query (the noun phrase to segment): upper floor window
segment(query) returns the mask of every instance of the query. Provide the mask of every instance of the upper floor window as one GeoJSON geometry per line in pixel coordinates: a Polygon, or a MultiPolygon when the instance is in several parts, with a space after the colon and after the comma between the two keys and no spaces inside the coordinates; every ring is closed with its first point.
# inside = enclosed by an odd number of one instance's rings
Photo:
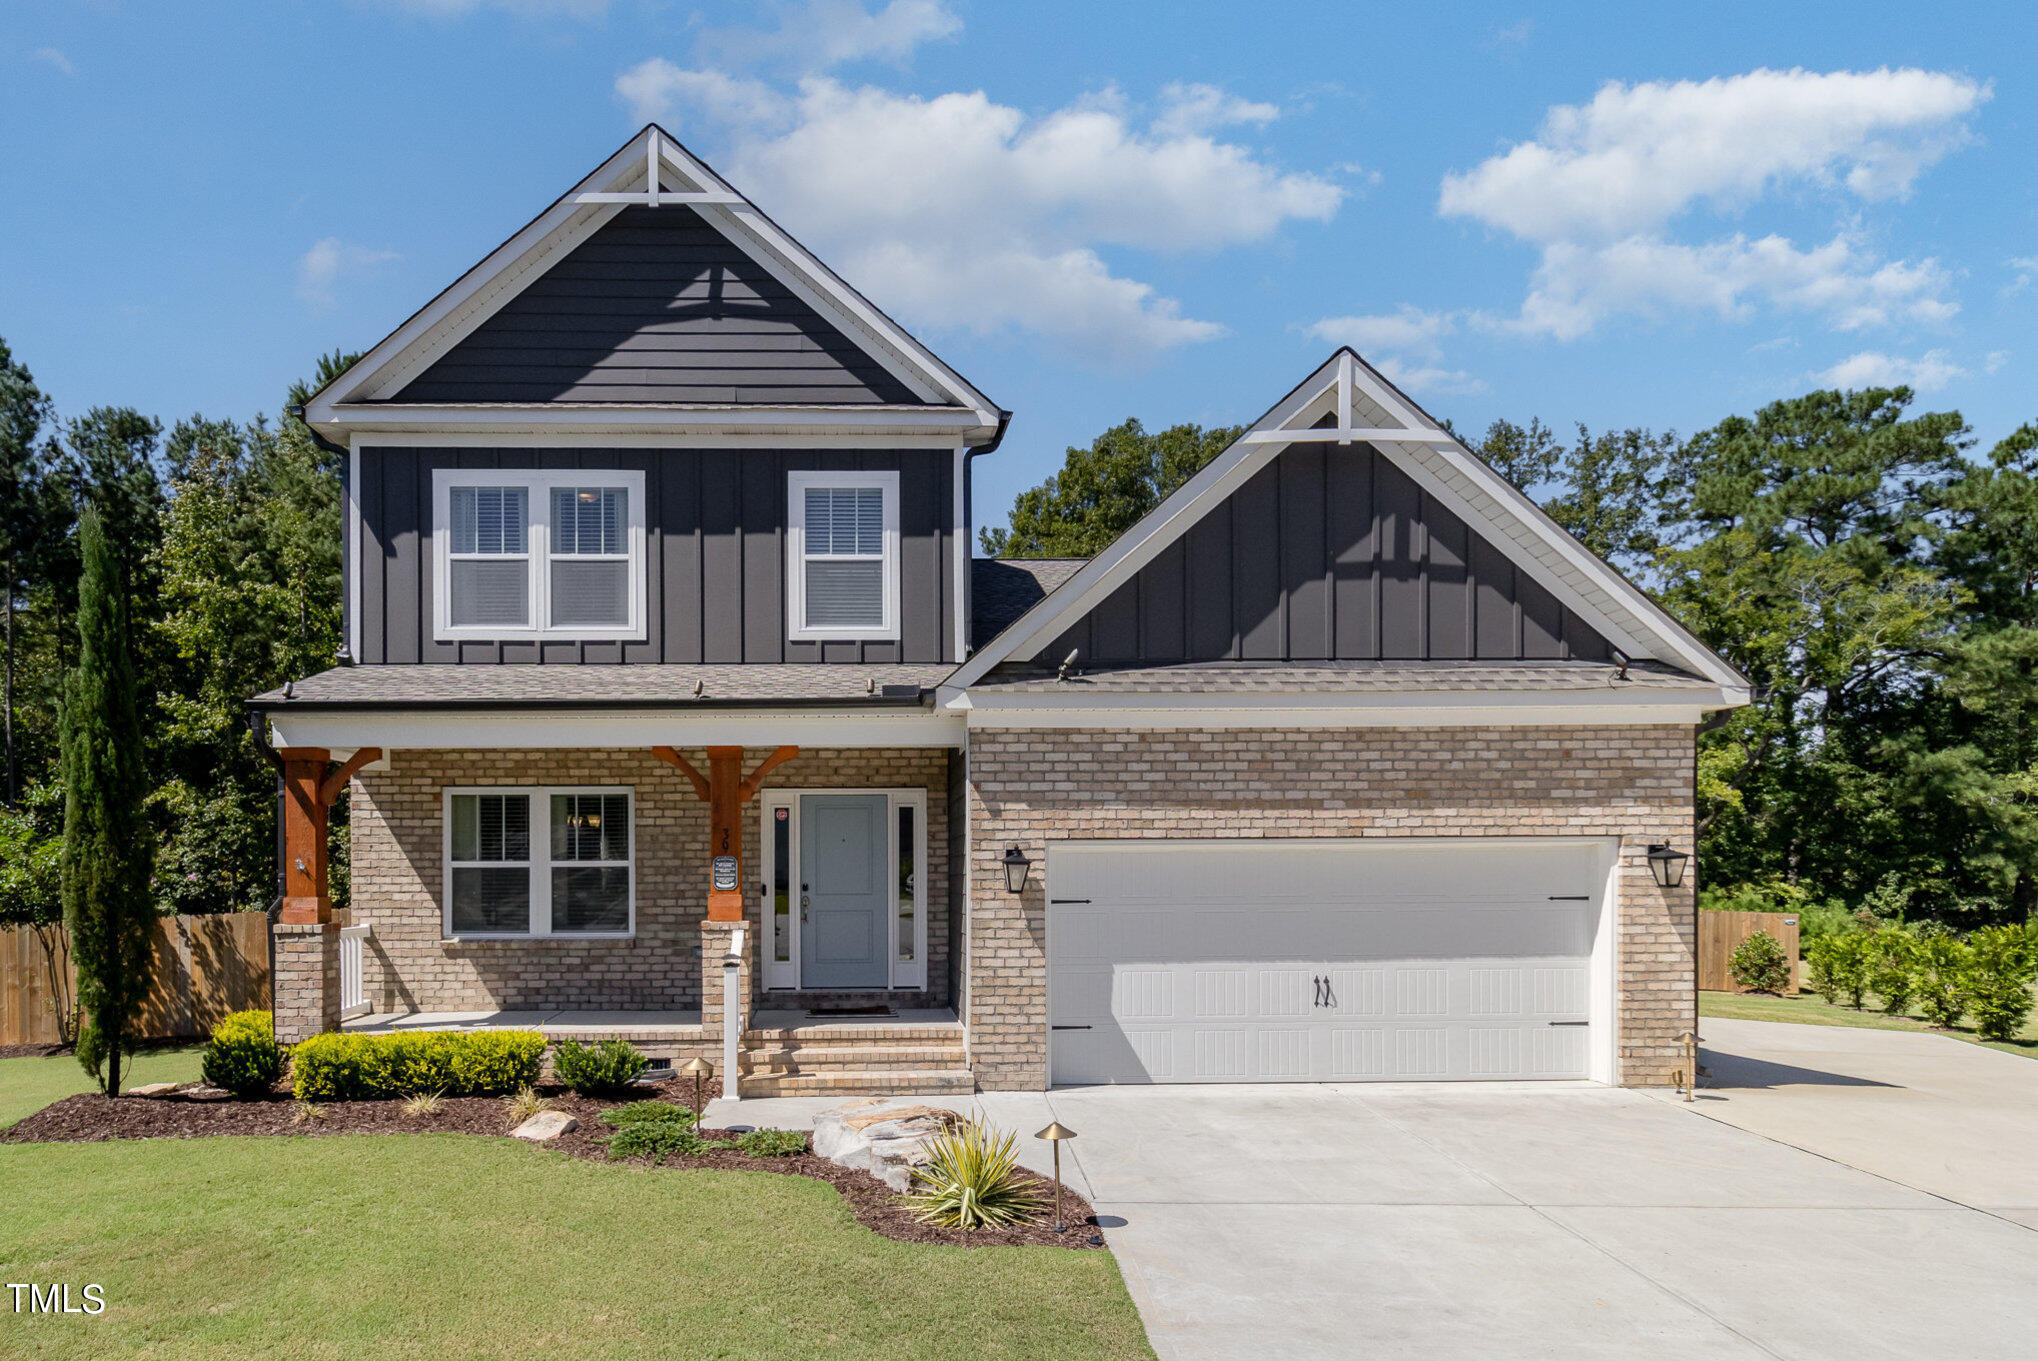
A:
{"type": "Polygon", "coordinates": [[[879,640],[899,637],[899,587],[898,474],[894,472],[789,473],[788,597],[789,619],[788,637],[793,640],[879,640]]]}
{"type": "Polygon", "coordinates": [[[434,539],[437,544],[436,637],[502,639],[535,638],[627,639],[644,637],[645,599],[643,473],[634,471],[440,470],[434,473],[434,539]]]}

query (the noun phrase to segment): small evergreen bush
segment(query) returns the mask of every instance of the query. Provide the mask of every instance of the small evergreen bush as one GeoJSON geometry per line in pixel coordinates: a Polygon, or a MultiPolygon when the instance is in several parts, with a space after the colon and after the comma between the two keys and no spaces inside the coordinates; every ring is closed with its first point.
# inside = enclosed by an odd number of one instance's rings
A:
{"type": "Polygon", "coordinates": [[[745,1154],[756,1157],[787,1157],[800,1155],[808,1151],[808,1136],[804,1131],[780,1129],[758,1128],[740,1135],[736,1142],[738,1149],[745,1154]]]}
{"type": "Polygon", "coordinates": [[[1807,943],[1804,953],[1811,987],[1828,1005],[1837,1005],[1842,992],[1839,963],[1835,947],[1838,937],[1822,937],[1807,943]]]}
{"type": "Polygon", "coordinates": [[[1779,942],[1766,932],[1759,932],[1745,939],[1735,950],[1729,960],[1730,972],[1736,983],[1746,989],[1780,995],[1790,984],[1791,962],[1779,942]]]}
{"type": "Polygon", "coordinates": [[[1969,938],[1970,960],[1965,981],[1968,1000],[1980,1039],[2002,1041],[2017,1038],[2034,1005],[2030,987],[2038,967],[2038,947],[2031,933],[2020,927],[2000,926],[1976,930],[1969,938]]]}
{"type": "Polygon", "coordinates": [[[292,1049],[293,1093],[301,1100],[353,1100],[412,1096],[427,1093],[455,1096],[502,1094],[537,1083],[547,1041],[536,1031],[484,1031],[467,1033],[415,1032],[371,1036],[330,1032],[311,1037],[292,1049]]]}
{"type": "Polygon", "coordinates": [[[598,1141],[606,1144],[611,1160],[635,1156],[649,1156],[656,1164],[675,1154],[689,1155],[737,1147],[733,1142],[709,1141],[693,1128],[690,1121],[655,1119],[626,1123],[598,1141]]]}
{"type": "Polygon", "coordinates": [[[1813,941],[1806,951],[1813,988],[1830,1004],[1837,1004],[1843,995],[1855,1009],[1862,1009],[1869,988],[1872,957],[1870,936],[1857,930],[1823,936],[1813,941]]]}
{"type": "Polygon", "coordinates": [[[603,1110],[598,1117],[602,1122],[613,1127],[620,1127],[642,1123],[678,1122],[691,1126],[697,1119],[691,1110],[659,1100],[642,1100],[619,1107],[603,1110]]]}
{"type": "Polygon", "coordinates": [[[249,1010],[226,1015],[213,1029],[201,1060],[201,1073],[205,1082],[245,1098],[266,1093],[283,1073],[284,1051],[274,1038],[271,1014],[267,1011],[249,1010]]]}
{"type": "Polygon", "coordinates": [[[1882,1001],[1884,1012],[1893,1015],[1906,1015],[1916,992],[1915,964],[1916,941],[1910,932],[1900,926],[1886,926],[1875,931],[1869,938],[1869,987],[1882,1001]]]}
{"type": "Polygon", "coordinates": [[[1933,1025],[1952,1029],[1966,1012],[1968,977],[1974,951],[1948,931],[1921,935],[1914,956],[1915,989],[1921,1015],[1933,1025]]]}
{"type": "Polygon", "coordinates": [[[621,1093],[649,1067],[649,1060],[630,1043],[610,1038],[591,1045],[572,1040],[562,1041],[553,1054],[553,1074],[559,1082],[581,1095],[603,1096],[621,1093]]]}

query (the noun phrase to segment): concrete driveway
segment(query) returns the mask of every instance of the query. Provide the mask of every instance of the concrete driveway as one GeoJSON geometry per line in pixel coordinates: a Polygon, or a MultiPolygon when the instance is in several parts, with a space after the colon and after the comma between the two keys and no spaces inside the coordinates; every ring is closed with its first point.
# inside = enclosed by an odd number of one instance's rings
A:
{"type": "MultiPolygon", "coordinates": [[[[2011,1214],[1973,1208],[1898,1178],[1935,1156],[1925,1151],[1879,1175],[1710,1116],[1788,1123],[1789,1091],[1816,1085],[1808,1103],[1830,1109],[1836,1085],[1865,1095],[1853,1113],[1806,1118],[1808,1128],[1856,1117],[1906,1090],[1839,1072],[1839,1079],[1720,1090],[1692,1107],[1653,1094],[1585,1087],[1382,1085],[1077,1089],[976,1097],[985,1118],[1028,1135],[1052,1116],[1080,1132],[1065,1172],[1095,1202],[1156,1349],[1163,1358],[1829,1358],[2002,1357],[2038,1354],[2038,1233],[2011,1214]]],[[[1714,1069],[1727,1078],[1738,1049],[1772,1052],[1715,1021],[1706,1026],[1714,1069]]],[[[747,1122],[794,1123],[826,1102],[745,1102],[739,1108],[747,1122]]],[[[1958,1106],[1914,1131],[1929,1146],[1936,1128],[1960,1144],[1958,1106]]],[[[2032,1125],[1999,1146],[1998,1161],[2030,1156],[2032,1125]]],[[[1801,1073],[1827,1074],[1825,1057],[1795,1050],[1801,1073]]],[[[1969,1189],[1994,1185],[1986,1171],[1968,1171],[1969,1189]]],[[[1917,1079],[1928,1080],[1943,1061],[1926,1057],[1917,1079]]]]}

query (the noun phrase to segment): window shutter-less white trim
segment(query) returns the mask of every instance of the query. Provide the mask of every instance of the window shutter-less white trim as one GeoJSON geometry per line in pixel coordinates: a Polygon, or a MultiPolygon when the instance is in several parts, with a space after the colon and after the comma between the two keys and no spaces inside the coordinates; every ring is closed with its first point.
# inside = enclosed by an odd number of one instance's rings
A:
{"type": "Polygon", "coordinates": [[[646,636],[648,581],[643,472],[632,470],[497,470],[441,468],[433,473],[434,636],[443,642],[466,638],[505,641],[541,639],[638,640],[646,636]]]}
{"type": "Polygon", "coordinates": [[[887,641],[899,638],[899,581],[898,474],[894,472],[801,472],[788,474],[787,637],[793,641],[887,641]]]}

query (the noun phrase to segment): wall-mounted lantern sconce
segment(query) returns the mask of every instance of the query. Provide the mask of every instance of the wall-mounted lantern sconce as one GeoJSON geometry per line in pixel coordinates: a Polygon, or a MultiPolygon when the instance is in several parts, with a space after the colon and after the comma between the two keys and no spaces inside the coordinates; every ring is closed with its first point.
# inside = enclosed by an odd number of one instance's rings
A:
{"type": "Polygon", "coordinates": [[[1648,847],[1647,858],[1650,869],[1657,883],[1664,888],[1676,888],[1680,886],[1689,856],[1685,853],[1673,849],[1666,843],[1653,843],[1648,847]]]}
{"type": "Polygon", "coordinates": [[[1002,859],[1008,890],[1015,894],[1023,891],[1030,871],[1031,861],[1016,844],[1009,847],[1002,859]]]}

